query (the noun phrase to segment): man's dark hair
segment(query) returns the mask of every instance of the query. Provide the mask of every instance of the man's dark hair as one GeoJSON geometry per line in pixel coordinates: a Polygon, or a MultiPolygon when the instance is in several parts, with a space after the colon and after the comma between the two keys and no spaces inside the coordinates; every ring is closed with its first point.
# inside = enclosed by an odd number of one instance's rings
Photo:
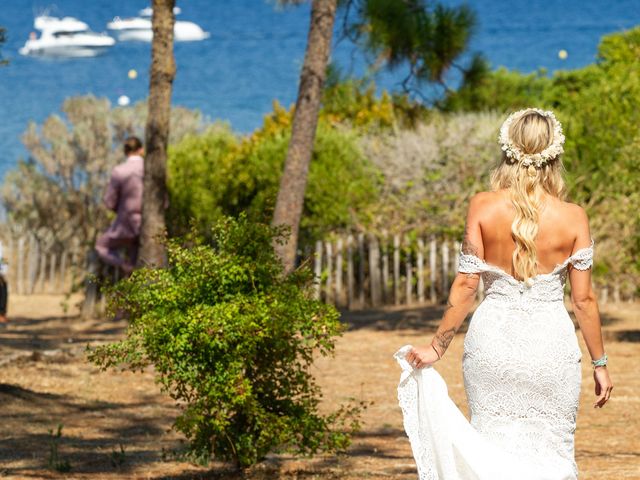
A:
{"type": "Polygon", "coordinates": [[[126,156],[141,149],[143,146],[141,141],[138,137],[132,136],[127,138],[124,142],[124,152],[126,156]]]}

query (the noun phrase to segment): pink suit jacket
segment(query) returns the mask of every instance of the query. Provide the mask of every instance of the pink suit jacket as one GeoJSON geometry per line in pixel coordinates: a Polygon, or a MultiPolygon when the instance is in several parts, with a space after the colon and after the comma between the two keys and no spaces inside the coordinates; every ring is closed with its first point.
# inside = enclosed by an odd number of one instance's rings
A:
{"type": "Polygon", "coordinates": [[[112,238],[131,239],[139,237],[140,232],[142,213],[144,161],[141,156],[129,156],[125,162],[114,167],[110,181],[104,195],[104,202],[107,207],[118,214],[106,233],[112,238]]]}

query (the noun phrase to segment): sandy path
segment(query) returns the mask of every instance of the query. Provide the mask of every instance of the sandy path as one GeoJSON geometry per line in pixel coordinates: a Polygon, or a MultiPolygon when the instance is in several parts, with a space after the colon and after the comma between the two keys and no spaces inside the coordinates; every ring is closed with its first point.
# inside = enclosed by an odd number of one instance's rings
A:
{"type": "MultiPolygon", "coordinates": [[[[169,430],[177,410],[155,385],[151,373],[99,372],[84,360],[85,344],[109,341],[122,336],[123,322],[81,321],[71,308],[65,315],[58,296],[13,297],[10,307],[13,320],[11,328],[0,333],[0,477],[9,478],[157,479],[236,478],[219,464],[204,468],[178,461],[162,452],[171,452],[180,446],[180,437],[169,430]],[[49,467],[52,447],[57,447],[61,463],[67,461],[72,469],[61,474],[49,467]],[[48,433],[59,424],[63,424],[62,437],[56,440],[48,433]]],[[[415,480],[415,469],[395,398],[395,387],[400,373],[390,355],[400,346],[429,337],[440,314],[439,308],[423,308],[358,313],[347,315],[351,328],[339,342],[335,358],[320,360],[314,368],[325,391],[327,408],[352,398],[372,403],[363,416],[364,427],[345,456],[308,459],[274,456],[247,474],[249,479],[297,478],[358,480],[363,479],[415,480]]],[[[582,479],[640,479],[640,379],[637,374],[637,360],[640,355],[640,321],[636,304],[605,308],[605,333],[615,388],[613,400],[604,410],[590,408],[593,396],[588,362],[584,362],[584,379],[576,440],[578,463],[582,479]]],[[[462,352],[462,336],[453,342],[446,360],[438,366],[457,404],[466,411],[460,364],[462,352]]]]}

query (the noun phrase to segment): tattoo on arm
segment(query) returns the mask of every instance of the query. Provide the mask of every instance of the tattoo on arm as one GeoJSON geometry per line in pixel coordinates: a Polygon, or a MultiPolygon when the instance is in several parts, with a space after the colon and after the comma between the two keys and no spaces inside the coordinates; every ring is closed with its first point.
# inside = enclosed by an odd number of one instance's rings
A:
{"type": "Polygon", "coordinates": [[[457,329],[453,327],[449,329],[442,332],[437,332],[432,342],[432,343],[438,350],[441,356],[443,356],[454,337],[457,329]]]}
{"type": "Polygon", "coordinates": [[[462,247],[461,249],[463,254],[469,254],[477,256],[478,254],[478,249],[469,239],[468,230],[468,226],[465,226],[464,238],[463,240],[462,247]]]}
{"type": "Polygon", "coordinates": [[[454,305],[452,303],[450,297],[447,301],[447,303],[444,311],[445,315],[447,311],[454,307],[454,305]]]}

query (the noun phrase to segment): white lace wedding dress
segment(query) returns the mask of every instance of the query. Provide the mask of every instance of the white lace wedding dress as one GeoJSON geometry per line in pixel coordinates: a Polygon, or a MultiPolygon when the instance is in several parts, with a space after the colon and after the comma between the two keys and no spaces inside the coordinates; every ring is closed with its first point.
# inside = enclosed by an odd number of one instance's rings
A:
{"type": "Polygon", "coordinates": [[[475,256],[460,253],[459,272],[481,274],[485,287],[486,296],[473,315],[464,342],[463,373],[471,417],[470,424],[448,396],[446,384],[434,368],[414,369],[404,358],[411,346],[404,346],[394,355],[403,369],[397,395],[404,417],[404,426],[410,440],[420,480],[577,480],[577,470],[574,458],[574,435],[581,379],[580,352],[573,324],[563,304],[564,286],[569,266],[582,270],[591,268],[593,260],[593,246],[579,250],[549,273],[536,276],[531,286],[527,286],[499,268],[492,266],[475,256]]]}

